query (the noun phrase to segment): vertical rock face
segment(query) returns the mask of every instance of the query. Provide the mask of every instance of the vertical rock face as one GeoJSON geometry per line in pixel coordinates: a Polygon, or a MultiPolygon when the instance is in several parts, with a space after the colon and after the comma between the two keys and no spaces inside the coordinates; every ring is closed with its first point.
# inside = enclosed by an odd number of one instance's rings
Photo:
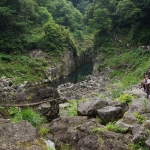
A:
{"type": "Polygon", "coordinates": [[[50,67],[52,68],[47,68],[45,71],[47,78],[51,81],[56,80],[60,77],[66,76],[75,70],[78,58],[76,52],[71,52],[73,51],[66,50],[64,56],[63,60],[61,61],[59,65],[55,66],[50,67]]]}
{"type": "Polygon", "coordinates": [[[57,80],[58,78],[68,76],[70,74],[78,67],[82,64],[86,63],[87,62],[91,62],[92,60],[92,56],[89,52],[83,53],[79,56],[77,56],[77,52],[76,51],[72,51],[66,50],[64,54],[64,57],[59,64],[60,65],[54,66],[50,67],[52,68],[47,68],[45,71],[47,78],[51,81],[57,80]]]}

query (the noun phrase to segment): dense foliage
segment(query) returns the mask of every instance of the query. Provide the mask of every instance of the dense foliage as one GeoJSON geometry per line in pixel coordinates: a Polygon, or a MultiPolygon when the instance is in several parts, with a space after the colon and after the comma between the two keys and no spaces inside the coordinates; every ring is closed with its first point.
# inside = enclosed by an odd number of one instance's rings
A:
{"type": "Polygon", "coordinates": [[[66,0],[58,1],[46,0],[48,1],[38,0],[18,0],[14,1],[8,0],[2,0],[0,3],[0,33],[1,31],[0,40],[0,51],[7,53],[23,53],[27,51],[32,49],[39,48],[49,51],[59,50],[63,50],[63,47],[67,46],[71,48],[75,48],[74,43],[71,37],[69,30],[75,32],[82,27],[82,16],[77,9],[73,7],[72,3],[66,3],[66,0]]]}
{"type": "MultiPolygon", "coordinates": [[[[94,38],[94,44],[93,49],[101,52],[101,63],[99,67],[100,72],[104,67],[109,66],[118,69],[111,73],[110,77],[126,74],[131,72],[132,76],[137,73],[139,78],[141,77],[144,69],[149,66],[149,52],[143,52],[137,49],[138,46],[144,45],[146,46],[150,44],[150,1],[146,0],[14,0],[16,1],[8,0],[0,0],[0,50],[1,54],[0,59],[1,64],[0,75],[13,78],[17,78],[16,81],[21,81],[31,79],[34,81],[44,77],[43,69],[48,66],[47,62],[40,60],[29,60],[28,57],[21,55],[33,49],[40,49],[44,50],[53,56],[58,56],[62,55],[64,49],[77,50],[78,54],[90,47],[91,48],[93,44],[93,36],[94,38]],[[124,53],[127,45],[132,49],[130,52],[124,53]],[[29,73],[30,71],[32,75],[38,73],[34,80],[29,73]],[[126,69],[119,70],[124,63],[126,69]],[[22,78],[17,77],[19,73],[23,74],[22,78]],[[2,53],[7,53],[12,55],[6,55],[2,53]],[[124,55],[117,55],[118,52],[124,55]],[[147,60],[147,64],[145,66],[145,60],[147,60]],[[35,70],[31,70],[34,66],[35,70]],[[18,57],[14,55],[19,54],[18,57]],[[107,62],[103,60],[108,60],[107,62]]],[[[125,78],[125,84],[130,79],[125,78]]],[[[132,82],[133,84],[137,78],[135,78],[132,82]]],[[[130,73],[127,77],[130,78],[130,73]]]]}
{"type": "Polygon", "coordinates": [[[8,0],[1,0],[0,5],[0,33],[1,31],[0,40],[0,51],[8,53],[22,53],[32,49],[39,48],[44,49],[50,51],[63,49],[63,47],[67,46],[75,48],[73,40],[70,35],[70,32],[72,32],[73,37],[79,40],[84,38],[85,31],[89,31],[95,35],[95,47],[97,48],[106,43],[110,44],[112,39],[117,35],[118,35],[124,45],[128,43],[133,46],[146,45],[150,43],[150,18],[149,20],[150,12],[149,13],[150,5],[150,1],[144,0],[124,0],[120,1],[116,0],[61,0],[14,0],[16,1],[8,0]],[[83,14],[84,16],[84,24],[83,21],[83,14]],[[59,44],[57,48],[58,42],[59,44]]]}
{"type": "MultiPolygon", "coordinates": [[[[87,8],[84,16],[84,20],[86,24],[87,25],[95,31],[95,45],[98,47],[102,45],[107,42],[107,45],[109,45],[110,38],[114,39],[115,40],[117,34],[121,40],[124,45],[128,43],[133,46],[147,45],[150,44],[150,15],[148,10],[150,9],[150,1],[144,0],[119,0],[121,1],[115,0],[94,0],[87,8]]],[[[120,40],[116,40],[117,43],[120,40]]]]}

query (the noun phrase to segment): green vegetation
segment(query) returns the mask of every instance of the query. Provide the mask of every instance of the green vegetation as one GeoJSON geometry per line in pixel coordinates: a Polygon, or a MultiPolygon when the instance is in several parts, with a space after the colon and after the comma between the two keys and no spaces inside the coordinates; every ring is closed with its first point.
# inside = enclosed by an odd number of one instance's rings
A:
{"type": "Polygon", "coordinates": [[[106,128],[102,128],[96,127],[92,130],[92,133],[96,134],[100,134],[99,133],[106,130],[106,128]]]}
{"type": "Polygon", "coordinates": [[[143,150],[147,150],[149,149],[145,146],[144,142],[140,142],[136,144],[130,143],[128,146],[128,148],[131,150],[138,150],[139,149],[143,150]]]}
{"type": "Polygon", "coordinates": [[[10,116],[13,116],[19,112],[19,108],[17,107],[9,107],[8,112],[10,116]]]}
{"type": "Polygon", "coordinates": [[[65,143],[67,144],[62,144],[61,146],[61,150],[73,150],[75,149],[71,148],[71,144],[65,143]]]}
{"type": "Polygon", "coordinates": [[[69,102],[69,107],[67,109],[67,115],[70,116],[77,116],[77,106],[78,102],[84,102],[85,100],[83,97],[82,99],[76,100],[71,100],[67,101],[69,102]]]}
{"type": "Polygon", "coordinates": [[[103,45],[112,46],[112,43],[110,37],[114,40],[116,45],[124,46],[128,43],[133,46],[145,45],[149,44],[150,32],[150,24],[149,26],[150,21],[148,19],[150,14],[148,10],[150,7],[150,2],[146,1],[147,0],[142,1],[136,0],[124,0],[120,1],[116,0],[104,0],[96,1],[98,0],[93,0],[93,3],[89,4],[85,10],[84,20],[85,24],[89,26],[89,28],[93,29],[95,33],[95,48],[98,48],[103,45]],[[146,21],[147,25],[144,25],[146,21]]]}
{"type": "Polygon", "coordinates": [[[68,116],[77,116],[77,101],[73,100],[71,100],[67,101],[69,102],[69,107],[67,109],[68,112],[67,113],[68,116]]]}
{"type": "MultiPolygon", "coordinates": [[[[16,0],[12,2],[11,0],[1,0],[0,3],[0,70],[0,78],[4,76],[13,80],[13,83],[22,83],[25,81],[36,82],[46,78],[45,69],[50,66],[51,62],[60,62],[66,49],[74,52],[74,55],[78,54],[78,55],[87,50],[91,51],[95,55],[100,54],[98,70],[100,71],[109,66],[112,70],[109,76],[111,80],[110,83],[119,83],[111,91],[112,99],[117,99],[128,104],[129,105],[133,97],[128,94],[123,94],[123,90],[130,89],[130,84],[136,84],[143,78],[143,74],[149,66],[150,62],[150,50],[140,49],[137,47],[144,45],[150,45],[150,1],[146,0],[63,0],[16,0]],[[36,49],[44,50],[49,55],[49,59],[35,58],[30,58],[27,54],[36,49]],[[123,85],[119,85],[120,81],[123,85]]],[[[28,108],[21,111],[16,107],[10,107],[7,112],[4,107],[0,107],[0,112],[5,112],[5,114],[10,115],[14,121],[26,120],[32,123],[32,125],[37,126],[46,121],[41,116],[32,109],[28,108]]],[[[120,129],[115,123],[108,123],[105,128],[96,128],[92,131],[97,134],[106,129],[111,131],[125,133],[124,129],[120,129]]],[[[77,104],[79,101],[69,100],[70,105],[67,109],[68,115],[77,116],[77,104]]],[[[129,145],[129,149],[134,150],[142,148],[146,150],[142,140],[140,143],[129,145]]],[[[135,111],[134,115],[139,123],[143,123],[147,118],[135,111]]],[[[49,132],[48,128],[46,127],[39,130],[39,134],[43,136],[49,132]]],[[[64,150],[72,149],[71,148],[70,144],[65,144],[60,147],[64,150]]],[[[147,109],[147,100],[145,98],[143,104],[145,109],[147,109]]],[[[83,80],[84,76],[79,76],[77,80],[83,80]]],[[[32,94],[28,96],[27,101],[31,99],[32,94]]],[[[101,95],[96,95],[101,98],[105,98],[101,95]]],[[[98,123],[101,123],[100,118],[98,123]]]]}
{"type": "Polygon", "coordinates": [[[1,51],[0,60],[0,77],[5,76],[11,78],[16,82],[22,82],[26,80],[33,82],[45,78],[44,69],[49,65],[47,60],[39,59],[31,59],[24,55],[34,49],[40,49],[45,51],[51,55],[51,59],[56,56],[58,61],[63,55],[65,48],[74,51],[79,54],[83,51],[90,49],[95,53],[95,51],[99,51],[102,63],[98,66],[101,72],[107,65],[115,69],[110,75],[110,78],[121,77],[124,84],[133,84],[141,78],[143,73],[148,67],[150,62],[149,55],[149,51],[136,49],[138,46],[145,45],[149,45],[150,33],[150,27],[149,14],[150,2],[134,0],[125,0],[121,1],[115,0],[99,0],[101,1],[93,0],[61,0],[63,1],[55,0],[25,0],[17,0],[13,3],[10,1],[1,0],[0,5],[0,33],[1,31],[0,40],[0,53],[1,51]],[[129,44],[130,49],[127,52],[126,45],[129,44]],[[4,55],[3,53],[8,54],[10,55],[4,55]]]}
{"type": "Polygon", "coordinates": [[[43,49],[47,51],[63,51],[64,47],[68,46],[71,50],[74,45],[70,35],[68,34],[70,28],[74,33],[79,31],[79,29],[83,26],[82,17],[80,13],[71,3],[67,3],[66,0],[60,1],[54,1],[48,0],[44,2],[36,0],[30,0],[24,1],[17,0],[13,3],[2,0],[0,3],[0,18],[1,16],[0,25],[0,30],[1,34],[0,39],[0,48],[1,52],[9,53],[17,53],[21,54],[26,52],[29,50],[38,48],[43,49]]]}
{"type": "Polygon", "coordinates": [[[50,130],[48,126],[43,126],[45,127],[41,127],[38,131],[38,134],[42,136],[45,136],[47,133],[48,135],[48,133],[50,130]]]}
{"type": "Polygon", "coordinates": [[[120,95],[120,97],[118,99],[119,101],[124,102],[128,105],[132,102],[132,98],[135,98],[130,94],[124,94],[120,95]]]}
{"type": "Polygon", "coordinates": [[[103,122],[103,120],[97,116],[96,115],[96,119],[99,123],[100,124],[104,123],[103,122]]]}
{"type": "MultiPolygon", "coordinates": [[[[141,81],[142,78],[143,80],[144,74],[149,67],[150,62],[149,55],[150,51],[146,50],[138,49],[132,49],[131,47],[130,51],[127,50],[125,51],[120,48],[121,54],[117,56],[116,56],[115,52],[112,51],[112,52],[107,48],[108,51],[104,51],[103,54],[102,61],[100,64],[100,68],[102,68],[109,67],[113,69],[109,75],[110,78],[112,83],[116,82],[120,82],[122,83],[122,87],[118,86],[118,88],[116,87],[113,91],[112,95],[114,99],[119,97],[125,89],[131,88],[130,87],[130,85],[136,84],[141,81]]],[[[100,60],[101,62],[101,58],[100,56],[100,60]]]]}
{"type": "MultiPolygon", "coordinates": [[[[112,99],[114,99],[119,98],[122,94],[123,96],[123,92],[126,90],[130,90],[132,88],[129,86],[124,85],[121,83],[120,85],[120,79],[118,83],[118,81],[114,81],[113,78],[111,81],[115,82],[116,85],[114,86],[115,88],[115,90],[111,89],[111,93],[112,99]]],[[[132,96],[132,98],[133,98],[133,97],[132,96]]]]}
{"type": "Polygon", "coordinates": [[[33,108],[28,108],[24,109],[21,111],[16,111],[16,109],[11,110],[13,109],[11,108],[12,109],[8,112],[13,112],[10,114],[13,114],[12,120],[15,122],[17,122],[21,120],[25,120],[29,122],[34,126],[36,127],[37,126],[41,124],[46,122],[46,119],[45,118],[40,116],[40,114],[39,114],[32,109],[33,108]]]}
{"type": "Polygon", "coordinates": [[[131,150],[135,150],[139,149],[144,150],[148,150],[149,149],[145,144],[146,137],[144,135],[141,140],[139,142],[135,143],[130,143],[128,144],[128,148],[131,150]]]}
{"type": "Polygon", "coordinates": [[[119,127],[117,124],[109,122],[106,126],[106,129],[112,131],[119,133],[125,133],[127,131],[124,129],[119,127]]]}
{"type": "Polygon", "coordinates": [[[114,123],[109,122],[104,128],[95,127],[92,131],[92,133],[94,133],[98,134],[103,131],[108,130],[118,133],[124,133],[127,131],[125,129],[121,128],[117,125],[114,123]]]}
{"type": "Polygon", "coordinates": [[[77,82],[80,82],[85,80],[86,79],[86,75],[78,75],[77,82]]]}
{"type": "Polygon", "coordinates": [[[34,82],[39,81],[45,78],[46,78],[44,71],[45,68],[49,65],[47,60],[39,58],[32,58],[32,59],[27,56],[23,55],[22,56],[18,55],[9,55],[1,54],[0,57],[0,76],[4,76],[8,78],[12,78],[14,83],[22,83],[23,81],[27,81],[34,82]]]}
{"type": "Polygon", "coordinates": [[[97,94],[97,97],[102,98],[104,100],[106,100],[106,98],[104,94],[97,94]]]}
{"type": "Polygon", "coordinates": [[[139,123],[141,124],[146,121],[147,118],[146,117],[142,115],[137,112],[134,112],[134,115],[139,123]]]}

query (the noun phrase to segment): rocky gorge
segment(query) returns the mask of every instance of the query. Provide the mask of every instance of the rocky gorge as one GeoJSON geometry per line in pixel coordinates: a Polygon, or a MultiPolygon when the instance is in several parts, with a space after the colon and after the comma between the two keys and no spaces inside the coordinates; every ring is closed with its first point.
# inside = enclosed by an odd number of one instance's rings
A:
{"type": "MultiPolygon", "coordinates": [[[[111,71],[111,68],[105,68],[100,74],[97,70],[97,63],[95,62],[92,75],[87,76],[85,80],[76,84],[72,83],[67,83],[59,85],[55,90],[57,90],[54,95],[49,94],[51,91],[47,85],[43,91],[43,86],[39,87],[39,85],[58,78],[62,70],[60,66],[54,66],[48,69],[49,74],[47,76],[49,81],[41,81],[32,85],[28,82],[14,86],[10,79],[2,78],[0,84],[2,100],[9,98],[12,100],[9,96],[18,93],[24,92],[24,100],[28,99],[31,94],[26,91],[29,87],[37,85],[38,89],[34,90],[35,95],[29,98],[34,101],[38,96],[40,102],[41,99],[58,98],[57,102],[59,105],[59,115],[47,123],[36,128],[26,121],[21,121],[14,124],[12,121],[1,116],[0,123],[0,150],[41,150],[46,149],[46,144],[50,149],[63,150],[67,149],[68,150],[135,150],[139,146],[144,145],[145,149],[150,149],[150,101],[145,99],[146,94],[134,84],[130,89],[126,89],[123,93],[131,94],[134,96],[131,103],[128,105],[124,102],[120,102],[113,99],[111,95],[113,90],[117,88],[115,84],[111,83],[108,76],[111,71]],[[66,110],[69,106],[68,100],[77,101],[77,116],[67,116],[66,110]],[[115,132],[107,128],[107,126],[110,122],[115,123],[118,127],[122,129],[121,132],[115,132]],[[134,114],[136,112],[146,117],[146,120],[142,123],[140,123],[134,114]],[[39,130],[44,127],[49,129],[47,133],[43,135],[39,134],[39,130]],[[48,141],[56,145],[54,146],[47,144],[48,141]],[[133,147],[137,144],[137,147],[133,147]],[[81,101],[77,100],[81,99],[81,101]]],[[[23,94],[22,93],[18,99],[20,100],[23,94]]],[[[67,54],[73,58],[73,54],[67,54]]],[[[66,66],[73,63],[68,63],[63,66],[66,66]]],[[[68,75],[65,71],[63,74],[68,75]]],[[[68,73],[70,69],[66,69],[68,73]]]]}

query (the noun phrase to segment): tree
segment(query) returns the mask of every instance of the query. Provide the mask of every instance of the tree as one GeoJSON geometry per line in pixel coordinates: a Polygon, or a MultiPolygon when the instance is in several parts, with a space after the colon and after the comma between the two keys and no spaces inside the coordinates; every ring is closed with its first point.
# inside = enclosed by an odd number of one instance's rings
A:
{"type": "Polygon", "coordinates": [[[54,1],[53,1],[51,5],[48,6],[48,10],[51,14],[52,12],[53,19],[54,17],[55,22],[68,28],[70,28],[70,30],[74,32],[74,31],[79,29],[80,30],[83,25],[82,18],[82,14],[75,8],[73,6],[71,2],[66,2],[66,0],[60,0],[62,1],[56,0],[54,1]]]}
{"type": "Polygon", "coordinates": [[[57,24],[53,21],[53,22],[51,21],[47,22],[44,26],[44,31],[45,33],[42,39],[43,39],[42,42],[43,48],[46,50],[60,54],[63,51],[64,47],[68,47],[69,49],[74,50],[76,49],[72,40],[70,36],[69,31],[62,26],[61,26],[57,24]]]}
{"type": "Polygon", "coordinates": [[[119,22],[121,23],[122,21],[124,25],[127,24],[135,22],[138,18],[141,12],[141,9],[137,8],[136,6],[132,1],[128,0],[122,0],[121,2],[120,0],[117,6],[116,12],[119,17],[119,22]]]}
{"type": "Polygon", "coordinates": [[[78,4],[77,5],[77,9],[83,14],[84,14],[85,8],[90,4],[89,0],[80,0],[82,1],[78,4]]]}
{"type": "Polygon", "coordinates": [[[94,29],[103,30],[110,30],[111,28],[111,21],[112,23],[108,10],[105,8],[101,9],[96,9],[93,14],[93,19],[90,19],[90,26],[96,28],[94,29]]]}

